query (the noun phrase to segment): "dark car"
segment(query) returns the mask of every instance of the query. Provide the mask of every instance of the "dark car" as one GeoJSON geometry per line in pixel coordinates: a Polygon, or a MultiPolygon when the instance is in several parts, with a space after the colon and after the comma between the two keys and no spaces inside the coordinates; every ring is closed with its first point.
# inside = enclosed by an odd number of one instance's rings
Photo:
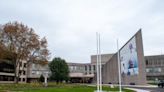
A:
{"type": "Polygon", "coordinates": [[[164,81],[162,79],[160,82],[159,80],[158,87],[159,87],[163,88],[164,86],[164,81]]]}

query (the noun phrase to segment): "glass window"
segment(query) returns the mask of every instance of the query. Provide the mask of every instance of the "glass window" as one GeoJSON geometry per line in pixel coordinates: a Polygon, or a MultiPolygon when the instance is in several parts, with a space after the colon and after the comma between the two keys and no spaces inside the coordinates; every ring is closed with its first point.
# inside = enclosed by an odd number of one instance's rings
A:
{"type": "Polygon", "coordinates": [[[146,69],[146,72],[149,73],[151,71],[148,69],[146,69]]]}
{"type": "Polygon", "coordinates": [[[24,63],[24,64],[25,69],[27,64],[25,63],[24,63]]]}
{"type": "Polygon", "coordinates": [[[26,71],[23,71],[23,75],[27,74],[26,73],[26,71]]]}
{"type": "Polygon", "coordinates": [[[148,60],[146,58],[146,65],[148,65],[148,60]]]}
{"type": "Polygon", "coordinates": [[[25,81],[25,78],[23,78],[23,81],[25,81]]]}
{"type": "Polygon", "coordinates": [[[91,71],[91,65],[89,65],[89,71],[91,71]]]}
{"type": "Polygon", "coordinates": [[[85,71],[87,71],[87,66],[85,66],[85,71]]]}
{"type": "Polygon", "coordinates": [[[32,71],[32,74],[35,74],[35,71],[32,71]]]}
{"type": "Polygon", "coordinates": [[[32,64],[32,69],[35,69],[35,64],[32,64]]]}
{"type": "Polygon", "coordinates": [[[93,69],[95,72],[96,68],[95,65],[93,65],[93,69]]]}

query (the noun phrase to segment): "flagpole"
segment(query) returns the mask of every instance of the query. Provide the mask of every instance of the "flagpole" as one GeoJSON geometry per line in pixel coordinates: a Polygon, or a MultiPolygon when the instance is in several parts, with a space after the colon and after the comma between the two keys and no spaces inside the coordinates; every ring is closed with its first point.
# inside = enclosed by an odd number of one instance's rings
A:
{"type": "Polygon", "coordinates": [[[119,47],[118,38],[117,40],[117,57],[118,61],[117,59],[118,63],[118,69],[119,81],[119,92],[122,92],[121,81],[121,77],[120,64],[120,60],[119,56],[120,58],[119,54],[120,56],[119,47]]]}
{"type": "Polygon", "coordinates": [[[99,73],[100,77],[100,92],[102,92],[102,69],[101,56],[101,43],[100,39],[101,41],[100,37],[100,33],[99,35],[99,62],[100,74],[99,73]]]}
{"type": "Polygon", "coordinates": [[[96,43],[97,47],[97,92],[99,92],[100,88],[99,90],[99,51],[98,42],[99,44],[98,37],[98,33],[96,33],[96,37],[97,45],[96,43]]]}

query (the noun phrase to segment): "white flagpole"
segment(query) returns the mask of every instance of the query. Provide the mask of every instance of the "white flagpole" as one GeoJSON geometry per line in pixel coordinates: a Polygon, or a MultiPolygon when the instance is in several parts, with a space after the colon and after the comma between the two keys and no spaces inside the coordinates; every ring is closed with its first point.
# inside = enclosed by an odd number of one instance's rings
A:
{"type": "Polygon", "coordinates": [[[100,88],[99,90],[99,53],[98,42],[99,44],[98,37],[98,33],[96,33],[96,37],[97,45],[97,92],[99,92],[100,88]]]}
{"type": "Polygon", "coordinates": [[[117,53],[118,65],[118,69],[119,81],[119,92],[122,92],[121,81],[121,77],[120,64],[120,57],[119,59],[120,55],[119,57],[120,52],[119,54],[119,49],[118,38],[117,40],[117,53]]]}
{"type": "Polygon", "coordinates": [[[100,34],[99,35],[99,62],[100,74],[100,92],[102,92],[102,69],[101,56],[101,47],[100,34]]]}

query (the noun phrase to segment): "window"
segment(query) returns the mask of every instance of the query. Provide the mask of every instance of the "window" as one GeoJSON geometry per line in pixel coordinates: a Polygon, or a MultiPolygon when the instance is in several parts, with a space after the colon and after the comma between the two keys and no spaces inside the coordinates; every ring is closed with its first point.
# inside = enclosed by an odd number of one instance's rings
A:
{"type": "Polygon", "coordinates": [[[87,66],[85,66],[85,71],[87,71],[87,66]]]}
{"type": "Polygon", "coordinates": [[[20,63],[20,67],[22,67],[22,63],[20,63]]]}
{"type": "Polygon", "coordinates": [[[146,72],[149,73],[151,71],[148,69],[146,69],[146,72]]]}
{"type": "Polygon", "coordinates": [[[24,67],[26,68],[26,63],[24,63],[24,67]]]}
{"type": "Polygon", "coordinates": [[[35,69],[35,64],[32,64],[32,69],[35,69]]]}
{"type": "Polygon", "coordinates": [[[146,58],[146,65],[148,65],[148,60],[146,58]]]}
{"type": "Polygon", "coordinates": [[[26,73],[26,71],[23,71],[23,75],[27,74],[26,73]]]}
{"type": "Polygon", "coordinates": [[[33,71],[32,70],[32,74],[35,74],[37,72],[33,71]]]}
{"type": "Polygon", "coordinates": [[[89,71],[91,71],[91,65],[89,65],[89,71]]]}
{"type": "Polygon", "coordinates": [[[38,71],[36,71],[36,74],[39,75],[41,73],[38,71]]]}
{"type": "Polygon", "coordinates": [[[25,78],[23,78],[24,83],[25,82],[25,78]]]}
{"type": "Polygon", "coordinates": [[[95,72],[96,68],[95,65],[93,65],[93,69],[95,72]]]}
{"type": "Polygon", "coordinates": [[[158,63],[158,65],[161,65],[161,60],[159,58],[158,63]]]}
{"type": "Polygon", "coordinates": [[[161,68],[155,68],[157,67],[153,68],[147,68],[146,71],[148,73],[160,73],[161,72],[161,68]]]}
{"type": "Polygon", "coordinates": [[[20,70],[19,73],[19,74],[23,73],[21,71],[23,70],[20,70]]]}

